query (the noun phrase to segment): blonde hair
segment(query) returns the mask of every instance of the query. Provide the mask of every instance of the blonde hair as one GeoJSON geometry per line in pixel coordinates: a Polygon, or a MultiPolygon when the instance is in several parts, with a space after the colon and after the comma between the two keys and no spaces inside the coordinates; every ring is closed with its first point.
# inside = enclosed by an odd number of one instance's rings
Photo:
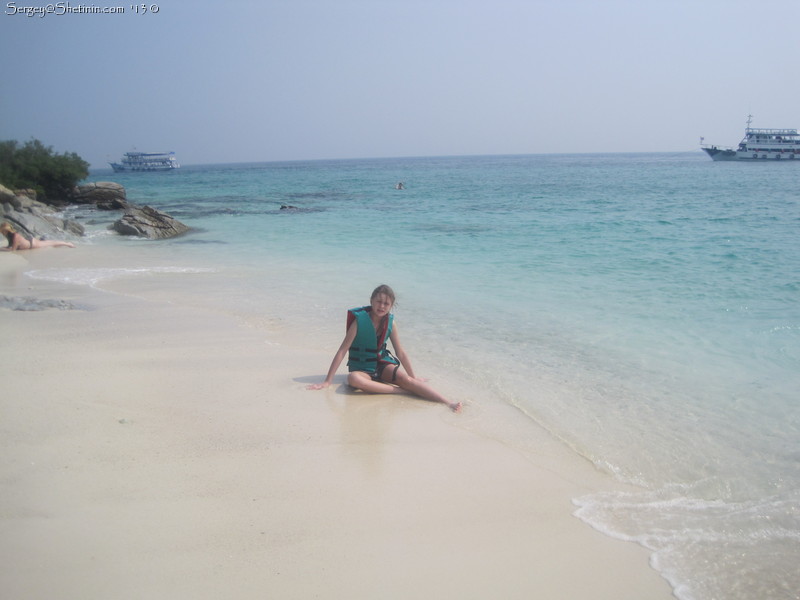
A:
{"type": "Polygon", "coordinates": [[[11,224],[7,222],[3,222],[0,226],[0,235],[3,235],[7,239],[9,246],[12,242],[13,235],[17,233],[15,229],[11,224]]]}

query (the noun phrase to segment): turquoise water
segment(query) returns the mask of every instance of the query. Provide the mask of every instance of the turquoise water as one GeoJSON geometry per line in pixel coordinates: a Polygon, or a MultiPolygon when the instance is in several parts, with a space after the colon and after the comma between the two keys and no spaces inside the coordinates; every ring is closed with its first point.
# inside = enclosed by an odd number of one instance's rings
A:
{"type": "MultiPolygon", "coordinates": [[[[684,600],[800,598],[800,461],[798,391],[800,387],[800,171],[795,165],[715,163],[699,153],[420,158],[201,166],[164,174],[93,174],[92,180],[112,179],[126,186],[130,201],[162,209],[196,229],[188,236],[164,242],[125,241],[105,232],[105,216],[89,226],[89,244],[138,246],[145,271],[193,273],[213,279],[213,287],[191,300],[235,313],[255,323],[274,322],[309,333],[309,344],[334,352],[341,338],[345,308],[366,303],[373,286],[387,282],[398,292],[397,318],[418,372],[452,382],[479,421],[482,407],[499,402],[518,407],[520,420],[543,427],[578,454],[639,491],[597,494],[575,499],[577,517],[609,535],[635,541],[652,550],[652,562],[684,600]]],[[[86,283],[135,272],[124,269],[83,275],[86,283]]],[[[310,375],[323,374],[327,364],[310,366],[310,375]]]]}

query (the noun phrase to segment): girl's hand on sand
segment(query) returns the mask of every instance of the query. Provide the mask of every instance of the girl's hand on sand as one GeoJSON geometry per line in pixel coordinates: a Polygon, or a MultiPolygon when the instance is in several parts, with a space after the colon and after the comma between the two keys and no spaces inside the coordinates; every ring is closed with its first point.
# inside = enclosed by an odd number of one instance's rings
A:
{"type": "Polygon", "coordinates": [[[330,384],[327,382],[324,382],[320,383],[312,384],[308,385],[306,389],[311,390],[318,390],[323,389],[329,387],[330,384]]]}

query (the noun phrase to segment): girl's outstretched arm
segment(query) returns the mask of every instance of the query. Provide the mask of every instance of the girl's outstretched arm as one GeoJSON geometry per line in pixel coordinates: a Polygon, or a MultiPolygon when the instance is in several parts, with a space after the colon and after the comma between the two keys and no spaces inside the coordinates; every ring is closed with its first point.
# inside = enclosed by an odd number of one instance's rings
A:
{"type": "Polygon", "coordinates": [[[330,386],[337,371],[347,353],[355,338],[357,330],[357,321],[354,321],[351,325],[346,334],[330,365],[326,378],[322,383],[308,385],[306,389],[316,390],[325,388],[330,386]]]}

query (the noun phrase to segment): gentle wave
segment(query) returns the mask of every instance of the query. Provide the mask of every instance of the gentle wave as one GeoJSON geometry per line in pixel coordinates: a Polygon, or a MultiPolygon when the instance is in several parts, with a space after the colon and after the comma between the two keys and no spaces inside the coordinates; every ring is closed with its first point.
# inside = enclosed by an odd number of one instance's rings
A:
{"type": "Polygon", "coordinates": [[[574,499],[576,516],[599,531],[614,538],[638,543],[652,551],[652,563],[673,586],[679,600],[694,600],[702,598],[745,598],[774,599],[788,598],[800,588],[800,572],[796,567],[800,562],[800,494],[797,490],[788,497],[773,497],[736,502],[720,500],[718,494],[706,488],[716,488],[721,482],[700,482],[694,485],[672,485],[655,491],[602,493],[574,499]],[[732,578],[736,584],[732,592],[732,578]]]}
{"type": "Polygon", "coordinates": [[[96,287],[103,282],[131,277],[138,277],[159,274],[186,274],[211,273],[215,269],[178,267],[163,267],[102,268],[56,268],[28,271],[26,275],[34,279],[85,286],[96,287]]]}

